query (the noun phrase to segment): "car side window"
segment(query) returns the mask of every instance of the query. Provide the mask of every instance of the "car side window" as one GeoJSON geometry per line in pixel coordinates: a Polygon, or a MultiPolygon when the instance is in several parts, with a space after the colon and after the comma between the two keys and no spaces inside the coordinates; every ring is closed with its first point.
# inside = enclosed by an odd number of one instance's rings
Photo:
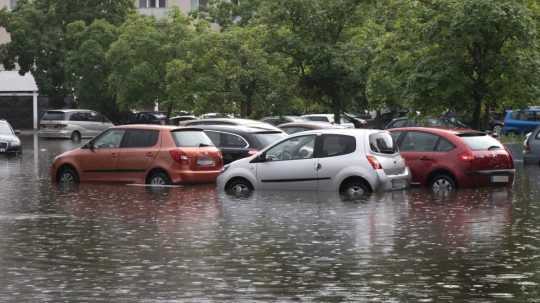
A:
{"type": "Polygon", "coordinates": [[[75,112],[70,115],[70,121],[79,121],[77,122],[83,121],[87,121],[87,120],[84,113],[79,112],[75,112]]]}
{"type": "Polygon", "coordinates": [[[155,146],[158,140],[159,136],[159,130],[146,130],[130,129],[126,130],[121,146],[123,148],[142,148],[155,146]]]}
{"type": "Polygon", "coordinates": [[[314,154],[316,135],[308,135],[306,136],[300,136],[292,138],[282,142],[266,151],[266,158],[272,161],[301,160],[304,159],[309,159],[313,158],[314,154]]]}
{"type": "Polygon", "coordinates": [[[455,147],[452,143],[445,139],[441,137],[437,145],[436,150],[438,152],[448,152],[454,149],[455,147]]]}
{"type": "Polygon", "coordinates": [[[118,148],[120,145],[122,141],[125,131],[120,129],[112,129],[114,130],[109,130],[102,135],[97,138],[93,143],[93,148],[97,149],[118,148]]]}
{"type": "Polygon", "coordinates": [[[245,148],[249,146],[248,142],[240,136],[235,134],[229,133],[221,133],[221,145],[222,147],[233,148],[245,148]]]}
{"type": "Polygon", "coordinates": [[[344,155],[352,153],[356,150],[356,140],[354,137],[345,135],[323,135],[321,139],[321,143],[320,148],[319,157],[332,157],[344,155]]]}
{"type": "Polygon", "coordinates": [[[206,134],[208,136],[215,146],[220,147],[222,146],[221,141],[221,135],[219,132],[211,131],[204,131],[206,134]]]}
{"type": "Polygon", "coordinates": [[[399,147],[400,151],[405,152],[409,151],[414,152],[429,152],[434,151],[439,138],[439,136],[427,133],[421,132],[407,132],[404,136],[400,143],[399,147]]]}

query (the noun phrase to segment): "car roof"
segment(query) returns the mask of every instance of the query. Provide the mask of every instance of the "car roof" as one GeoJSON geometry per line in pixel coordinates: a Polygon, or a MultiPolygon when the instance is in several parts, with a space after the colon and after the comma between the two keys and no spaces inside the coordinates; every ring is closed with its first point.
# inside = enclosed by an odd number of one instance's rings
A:
{"type": "Polygon", "coordinates": [[[255,120],[248,119],[232,118],[212,118],[210,119],[203,119],[191,121],[188,122],[187,125],[192,125],[190,124],[199,125],[204,125],[204,122],[224,122],[233,123],[237,125],[245,125],[257,128],[263,128],[269,130],[278,130],[276,127],[268,123],[255,120]]]}
{"type": "Polygon", "coordinates": [[[225,131],[237,134],[244,134],[265,133],[269,132],[274,133],[282,133],[281,129],[264,129],[256,127],[252,127],[244,125],[195,125],[195,127],[205,130],[225,131]]]}
{"type": "Polygon", "coordinates": [[[400,127],[402,128],[397,128],[389,129],[388,131],[392,132],[401,131],[420,131],[427,132],[435,134],[444,135],[454,135],[471,134],[475,133],[480,134],[484,134],[486,133],[480,131],[469,129],[447,129],[443,128],[427,127],[400,127]]]}
{"type": "Polygon", "coordinates": [[[51,109],[46,111],[47,112],[62,112],[66,113],[79,112],[94,112],[93,110],[85,109],[51,109]]]}
{"type": "Polygon", "coordinates": [[[344,129],[338,128],[331,129],[326,128],[328,129],[308,130],[310,131],[301,132],[290,135],[291,136],[303,135],[314,134],[327,134],[350,135],[369,135],[375,133],[381,133],[381,132],[385,133],[389,132],[387,130],[373,129],[360,129],[342,128],[344,129]]]}
{"type": "Polygon", "coordinates": [[[179,130],[191,130],[202,131],[202,129],[197,127],[188,127],[176,126],[166,125],[146,124],[131,124],[127,125],[119,125],[111,127],[111,128],[120,129],[133,129],[154,130],[168,130],[172,131],[179,130]]]}
{"type": "Polygon", "coordinates": [[[333,124],[326,122],[306,121],[301,121],[303,122],[290,122],[281,124],[277,126],[278,128],[285,127],[311,127],[314,129],[325,129],[330,128],[337,129],[341,128],[339,125],[333,124]]]}

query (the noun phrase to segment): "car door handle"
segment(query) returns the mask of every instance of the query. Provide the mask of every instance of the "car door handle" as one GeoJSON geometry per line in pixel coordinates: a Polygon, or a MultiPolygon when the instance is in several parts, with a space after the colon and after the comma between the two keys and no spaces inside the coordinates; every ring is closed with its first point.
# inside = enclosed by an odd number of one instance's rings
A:
{"type": "Polygon", "coordinates": [[[420,160],[425,161],[433,161],[433,159],[425,156],[424,156],[420,158],[420,160]]]}
{"type": "Polygon", "coordinates": [[[155,155],[151,152],[148,152],[144,155],[147,157],[152,157],[155,155]]]}
{"type": "Polygon", "coordinates": [[[319,163],[318,162],[316,169],[318,170],[322,169],[322,165],[319,163]]]}
{"type": "Polygon", "coordinates": [[[111,153],[111,157],[114,158],[118,157],[117,156],[117,153],[113,153],[115,152],[111,153]]]}

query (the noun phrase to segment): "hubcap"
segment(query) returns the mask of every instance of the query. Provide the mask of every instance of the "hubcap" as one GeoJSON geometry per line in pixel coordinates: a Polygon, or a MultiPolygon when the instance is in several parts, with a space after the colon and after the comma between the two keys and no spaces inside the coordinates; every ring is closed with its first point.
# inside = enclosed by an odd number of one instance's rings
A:
{"type": "Polygon", "coordinates": [[[438,179],[433,183],[432,190],[435,192],[448,192],[453,191],[453,185],[446,179],[438,179]]]}
{"type": "Polygon", "coordinates": [[[64,172],[60,177],[60,182],[63,183],[67,184],[70,183],[74,183],[75,181],[75,179],[73,175],[69,172],[64,172]]]}
{"type": "Polygon", "coordinates": [[[245,184],[236,184],[232,187],[232,191],[235,193],[241,193],[249,191],[249,189],[247,185],[245,184]]]}
{"type": "Polygon", "coordinates": [[[364,195],[365,193],[364,189],[359,185],[353,185],[348,188],[346,192],[349,197],[358,197],[364,195]]]}
{"type": "Polygon", "coordinates": [[[164,179],[160,176],[156,176],[152,177],[150,184],[151,183],[153,185],[166,185],[166,183],[164,179]]]}

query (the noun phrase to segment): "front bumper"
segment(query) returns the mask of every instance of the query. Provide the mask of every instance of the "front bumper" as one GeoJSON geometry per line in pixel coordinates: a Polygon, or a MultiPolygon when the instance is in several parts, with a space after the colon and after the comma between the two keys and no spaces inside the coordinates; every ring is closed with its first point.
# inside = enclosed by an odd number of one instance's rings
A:
{"type": "Polygon", "coordinates": [[[0,142],[0,154],[19,153],[22,151],[22,145],[12,145],[11,143],[5,142],[0,142]]]}
{"type": "Polygon", "coordinates": [[[400,174],[394,175],[388,175],[382,170],[377,170],[377,177],[378,183],[376,188],[374,188],[374,191],[383,191],[402,190],[407,188],[410,186],[411,178],[410,170],[407,168],[405,168],[404,172],[400,174]]]}

